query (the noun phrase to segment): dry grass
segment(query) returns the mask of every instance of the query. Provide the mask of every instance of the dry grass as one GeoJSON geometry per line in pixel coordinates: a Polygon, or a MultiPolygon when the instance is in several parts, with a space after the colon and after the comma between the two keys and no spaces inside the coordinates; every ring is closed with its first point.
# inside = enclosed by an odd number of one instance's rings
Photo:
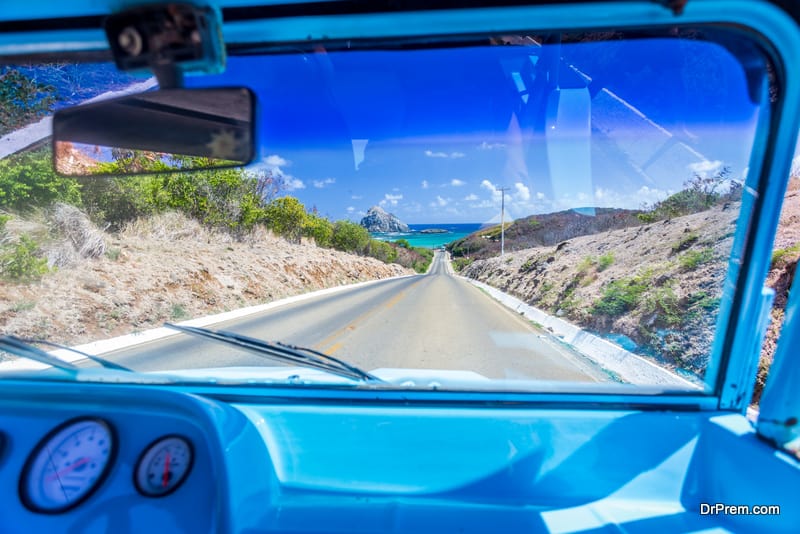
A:
{"type": "MultiPolygon", "coordinates": [[[[31,337],[42,337],[63,343],[76,344],[124,334],[160,325],[165,321],[191,318],[267,302],[288,296],[333,286],[411,273],[398,265],[387,265],[377,260],[317,247],[311,243],[291,244],[260,228],[240,241],[209,230],[180,214],[168,213],[132,222],[118,234],[102,233],[104,254],[85,257],[74,251],[73,262],[54,270],[33,284],[0,284],[0,331],[31,337]]],[[[63,235],[38,222],[29,227],[49,238],[48,251],[67,245],[75,251],[98,249],[86,246],[96,236],[91,227],[78,225],[72,216],[63,235]]],[[[23,221],[15,220],[16,228],[23,226],[23,221]]]]}

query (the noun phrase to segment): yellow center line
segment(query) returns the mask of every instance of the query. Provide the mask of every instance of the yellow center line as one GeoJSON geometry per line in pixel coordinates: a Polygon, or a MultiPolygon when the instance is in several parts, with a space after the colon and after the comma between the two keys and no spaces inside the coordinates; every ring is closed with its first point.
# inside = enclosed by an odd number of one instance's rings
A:
{"type": "Polygon", "coordinates": [[[386,302],[366,311],[360,315],[343,328],[337,330],[315,345],[314,348],[328,354],[332,354],[339,350],[342,346],[342,342],[336,340],[347,333],[355,330],[359,324],[367,318],[383,309],[389,309],[395,305],[404,298],[408,290],[407,289],[400,292],[386,302]]]}

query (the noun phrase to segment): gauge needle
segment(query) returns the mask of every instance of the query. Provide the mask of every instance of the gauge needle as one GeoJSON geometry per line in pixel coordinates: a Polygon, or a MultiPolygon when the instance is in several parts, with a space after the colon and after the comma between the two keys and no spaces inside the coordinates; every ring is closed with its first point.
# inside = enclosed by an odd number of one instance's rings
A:
{"type": "Polygon", "coordinates": [[[162,478],[162,487],[166,488],[169,480],[169,472],[170,462],[171,458],[169,453],[167,452],[165,457],[164,468],[162,478]]]}
{"type": "Polygon", "coordinates": [[[47,477],[47,481],[51,481],[61,477],[65,475],[90,461],[90,457],[82,457],[70,465],[51,475],[47,477]]]}

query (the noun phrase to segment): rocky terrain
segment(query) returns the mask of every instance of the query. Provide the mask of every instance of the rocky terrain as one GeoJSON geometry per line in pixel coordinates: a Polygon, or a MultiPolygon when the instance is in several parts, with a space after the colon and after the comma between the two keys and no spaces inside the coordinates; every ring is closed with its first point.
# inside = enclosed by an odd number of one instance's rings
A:
{"type": "Polygon", "coordinates": [[[588,329],[608,335],[630,350],[652,357],[660,363],[701,376],[705,369],[721,294],[727,256],[731,246],[739,203],[731,203],[702,212],[672,219],[580,236],[549,246],[534,247],[493,258],[475,261],[463,269],[462,274],[493,285],[533,305],[588,329]]]}
{"type": "Polygon", "coordinates": [[[166,320],[177,321],[276,300],[287,296],[339,285],[414,273],[400,266],[317,246],[310,242],[292,244],[260,229],[242,241],[233,240],[229,235],[209,231],[194,221],[175,212],[136,221],[115,235],[88,226],[88,221],[73,216],[66,221],[12,219],[6,224],[10,235],[25,233],[37,238],[54,267],[37,282],[0,284],[0,331],[21,336],[44,338],[68,344],[77,344],[159,326],[166,320]]]}
{"type": "MultiPolygon", "coordinates": [[[[663,365],[682,368],[702,375],[710,344],[725,265],[724,259],[730,246],[737,204],[728,204],[705,212],[650,224],[574,238],[556,245],[535,247],[486,260],[476,261],[463,269],[462,274],[487,282],[553,314],[561,316],[586,328],[609,334],[620,343],[652,357],[663,365]]],[[[757,403],[767,378],[783,322],[784,310],[800,254],[800,178],[790,180],[784,202],[767,283],[776,293],[771,322],[761,354],[753,401],[757,403]]]]}
{"type": "MultiPolygon", "coordinates": [[[[553,245],[574,237],[642,224],[637,217],[640,211],[608,208],[585,208],[574,210],[566,210],[553,213],[532,215],[506,224],[505,237],[505,251],[521,250],[533,247],[553,245]]],[[[447,245],[448,249],[454,257],[465,256],[475,259],[481,259],[495,256],[500,253],[500,226],[496,225],[479,231],[447,245]]]]}
{"type": "Polygon", "coordinates": [[[409,231],[409,227],[398,219],[394,214],[388,213],[379,206],[373,206],[368,210],[366,215],[361,219],[360,224],[370,232],[390,233],[395,232],[404,233],[409,231]]]}

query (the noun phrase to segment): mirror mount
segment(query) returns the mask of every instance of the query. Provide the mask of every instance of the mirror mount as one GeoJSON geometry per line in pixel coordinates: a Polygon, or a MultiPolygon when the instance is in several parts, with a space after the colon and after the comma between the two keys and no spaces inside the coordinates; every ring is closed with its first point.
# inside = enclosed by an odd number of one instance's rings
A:
{"type": "Polygon", "coordinates": [[[183,88],[184,84],[184,78],[183,71],[177,67],[174,63],[170,64],[153,66],[152,70],[158,82],[159,89],[176,89],[183,88]]]}
{"type": "Polygon", "coordinates": [[[183,74],[187,72],[218,73],[224,71],[225,55],[219,13],[212,8],[196,6],[185,3],[170,3],[138,7],[109,16],[105,23],[105,31],[117,68],[123,71],[139,71],[150,70],[155,74],[162,89],[182,87],[183,74]]]}

